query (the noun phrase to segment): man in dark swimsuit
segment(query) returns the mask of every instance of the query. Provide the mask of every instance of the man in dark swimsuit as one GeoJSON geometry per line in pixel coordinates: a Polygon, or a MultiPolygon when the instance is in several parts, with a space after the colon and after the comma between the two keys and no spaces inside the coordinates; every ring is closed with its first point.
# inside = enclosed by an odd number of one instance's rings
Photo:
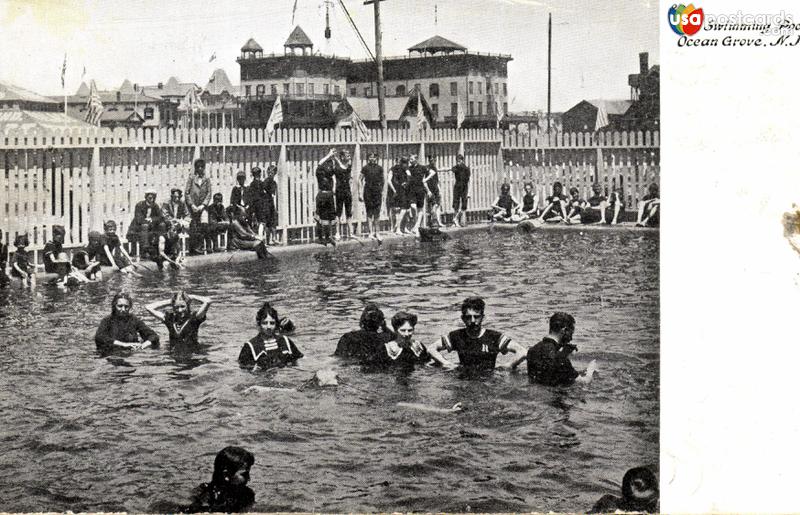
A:
{"type": "Polygon", "coordinates": [[[439,187],[439,183],[438,170],[436,166],[436,158],[432,155],[428,157],[428,172],[423,181],[426,191],[428,199],[429,219],[428,227],[441,227],[441,222],[440,212],[441,204],[441,197],[439,187]]]}
{"type": "Polygon", "coordinates": [[[335,153],[335,149],[331,149],[327,155],[321,159],[316,169],[316,175],[318,190],[317,196],[315,202],[315,216],[320,226],[319,237],[320,243],[326,245],[329,243],[335,246],[335,242],[332,238],[332,228],[336,219],[336,209],[334,191],[336,180],[334,172],[334,164],[332,160],[335,153]]]}
{"type": "Polygon", "coordinates": [[[413,234],[418,235],[424,214],[425,201],[427,194],[424,182],[425,177],[429,174],[426,167],[418,163],[417,155],[411,155],[409,159],[409,170],[410,176],[408,186],[409,201],[412,211],[412,219],[414,219],[414,225],[411,231],[413,234]]]}
{"type": "Polygon", "coordinates": [[[339,340],[334,355],[343,358],[352,358],[360,360],[366,360],[385,344],[393,339],[394,335],[387,327],[384,314],[378,306],[369,302],[364,308],[360,321],[360,329],[346,333],[339,340]]]}
{"type": "Polygon", "coordinates": [[[465,163],[465,159],[463,155],[459,154],[456,159],[457,163],[452,169],[455,181],[453,188],[453,208],[455,212],[453,220],[455,225],[459,227],[465,225],[465,216],[467,208],[469,184],[471,173],[470,169],[465,163]]]}
{"type": "Polygon", "coordinates": [[[230,205],[241,206],[247,211],[249,207],[249,201],[247,193],[247,189],[245,186],[246,174],[243,170],[237,171],[236,178],[237,184],[233,186],[230,196],[230,205]]]}
{"type": "Polygon", "coordinates": [[[577,350],[576,346],[570,343],[575,329],[575,319],[569,314],[562,312],[557,312],[551,316],[549,323],[549,334],[540,342],[529,349],[526,356],[515,364],[527,359],[528,374],[530,381],[550,386],[571,385],[580,374],[573,367],[568,357],[570,353],[577,350]]]}
{"type": "Polygon", "coordinates": [[[392,214],[395,219],[393,225],[394,232],[398,235],[403,234],[401,230],[406,213],[410,206],[407,192],[409,177],[408,166],[409,160],[405,157],[401,157],[398,164],[392,167],[388,191],[391,195],[392,200],[391,205],[392,214]]]}
{"type": "Polygon", "coordinates": [[[592,186],[592,195],[586,202],[581,212],[581,223],[586,224],[592,224],[605,223],[605,212],[607,205],[606,198],[601,195],[602,189],[599,183],[594,183],[592,186]]]}
{"type": "Polygon", "coordinates": [[[95,335],[95,342],[98,348],[103,351],[108,351],[114,348],[140,349],[152,346],[156,348],[159,344],[159,336],[142,321],[132,314],[132,298],[126,293],[117,293],[112,300],[112,313],[102,320],[95,335]],[[141,337],[142,343],[138,342],[141,337]]]}
{"type": "MultiPolygon", "coordinates": [[[[485,306],[484,300],[479,297],[470,297],[463,301],[461,308],[461,317],[465,327],[451,332],[427,348],[432,356],[440,351],[445,350],[458,353],[460,365],[467,374],[487,372],[494,369],[498,353],[506,354],[510,351],[521,356],[525,356],[523,348],[506,335],[498,331],[483,328],[482,323],[484,318],[485,306]]],[[[503,364],[502,368],[508,368],[512,364],[503,364]]]]}
{"type": "Polygon", "coordinates": [[[54,225],[52,228],[52,240],[46,243],[43,250],[43,257],[45,272],[50,273],[59,273],[59,264],[58,257],[63,251],[63,245],[65,234],[65,228],[60,225],[54,225]]]}
{"type": "Polygon", "coordinates": [[[333,160],[333,172],[336,178],[335,192],[336,214],[336,218],[338,222],[335,226],[335,234],[334,238],[338,240],[343,237],[347,238],[352,236],[356,231],[351,229],[351,220],[353,215],[352,208],[352,193],[351,186],[352,164],[348,150],[341,150],[333,160]],[[346,229],[346,234],[341,234],[341,223],[343,219],[346,229]]]}
{"type": "Polygon", "coordinates": [[[368,163],[362,168],[359,181],[361,194],[359,198],[364,203],[366,212],[369,236],[379,242],[378,230],[384,182],[384,171],[382,167],[377,164],[377,154],[371,152],[368,157],[368,163]]]}

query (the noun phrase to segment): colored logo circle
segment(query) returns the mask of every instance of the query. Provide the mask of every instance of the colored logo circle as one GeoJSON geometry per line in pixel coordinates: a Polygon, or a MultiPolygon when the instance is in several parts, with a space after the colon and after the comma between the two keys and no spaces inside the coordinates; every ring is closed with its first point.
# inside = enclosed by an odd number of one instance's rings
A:
{"type": "Polygon", "coordinates": [[[674,4],[668,11],[668,21],[671,28],[676,34],[690,36],[696,34],[702,27],[704,19],[704,14],[702,8],[695,8],[692,3],[687,6],[683,4],[674,4]]]}

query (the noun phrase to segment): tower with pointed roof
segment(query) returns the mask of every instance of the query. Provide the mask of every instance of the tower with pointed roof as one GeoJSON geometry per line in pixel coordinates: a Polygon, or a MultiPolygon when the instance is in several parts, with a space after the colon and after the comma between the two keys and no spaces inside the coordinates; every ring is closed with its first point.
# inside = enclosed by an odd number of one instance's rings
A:
{"type": "Polygon", "coordinates": [[[313,55],[313,43],[300,26],[298,25],[293,30],[284,44],[284,53],[288,55],[289,54],[295,55],[297,50],[300,49],[303,55],[313,55]]]}

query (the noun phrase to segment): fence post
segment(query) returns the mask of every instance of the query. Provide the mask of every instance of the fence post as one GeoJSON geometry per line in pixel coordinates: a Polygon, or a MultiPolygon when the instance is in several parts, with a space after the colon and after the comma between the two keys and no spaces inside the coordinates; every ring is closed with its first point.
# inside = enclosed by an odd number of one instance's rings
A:
{"type": "Polygon", "coordinates": [[[93,146],[90,165],[89,184],[90,202],[89,231],[96,230],[102,227],[101,215],[99,206],[100,202],[98,191],[98,186],[100,166],[100,150],[98,146],[93,146]]]}
{"type": "MultiPolygon", "coordinates": [[[[351,164],[351,195],[354,199],[354,211],[357,228],[356,235],[362,234],[363,230],[363,224],[364,218],[361,204],[358,200],[361,193],[359,189],[360,173],[362,167],[361,150],[361,146],[357,137],[355,145],[351,164]],[[352,194],[352,189],[355,189],[355,195],[352,194]]],[[[348,233],[352,227],[348,227],[348,233]]]]}
{"type": "Polygon", "coordinates": [[[282,244],[285,246],[289,244],[288,225],[288,213],[289,207],[288,198],[289,194],[288,183],[288,169],[286,144],[281,144],[280,149],[279,156],[277,165],[278,169],[279,185],[278,194],[280,206],[279,209],[279,225],[282,232],[282,244]]]}

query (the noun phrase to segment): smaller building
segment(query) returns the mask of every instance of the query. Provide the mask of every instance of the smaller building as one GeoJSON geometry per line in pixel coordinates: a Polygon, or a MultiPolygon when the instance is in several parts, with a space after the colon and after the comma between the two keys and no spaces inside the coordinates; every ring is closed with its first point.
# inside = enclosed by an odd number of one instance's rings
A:
{"type": "MultiPolygon", "coordinates": [[[[99,90],[98,94],[103,107],[103,112],[100,119],[101,126],[113,129],[117,127],[134,128],[158,128],[161,124],[161,104],[160,99],[145,94],[141,88],[126,79],[118,90],[99,90]]],[[[89,87],[83,82],[75,95],[67,96],[68,114],[76,119],[85,120],[90,93],[89,87]]]]}
{"type": "Polygon", "coordinates": [[[0,82],[0,109],[8,109],[47,112],[56,112],[63,111],[63,96],[60,101],[45,97],[23,88],[8,83],[0,82]]]}
{"type": "Polygon", "coordinates": [[[659,65],[648,66],[648,53],[644,52],[639,54],[640,70],[638,74],[631,74],[628,78],[628,83],[631,89],[631,97],[632,105],[618,123],[618,128],[622,130],[652,131],[660,129],[660,69],[659,65]]]}
{"type": "Polygon", "coordinates": [[[12,108],[8,109],[0,109],[0,132],[10,129],[16,129],[29,130],[34,128],[48,130],[79,129],[92,128],[90,124],[66,115],[62,112],[42,111],[32,111],[21,109],[12,108]]]}
{"type": "MultiPolygon", "coordinates": [[[[435,121],[432,110],[423,96],[413,93],[406,96],[393,96],[385,98],[385,109],[388,129],[416,129],[418,125],[418,119],[417,115],[419,107],[418,103],[420,100],[423,111],[424,121],[428,128],[432,127],[435,121]]],[[[354,112],[364,123],[367,128],[374,129],[381,129],[377,97],[347,97],[338,105],[334,114],[337,121],[337,126],[347,126],[350,122],[350,115],[354,112]]]]}
{"type": "Polygon", "coordinates": [[[562,114],[562,130],[566,132],[593,132],[601,130],[616,129],[621,118],[625,114],[632,104],[631,100],[583,100],[562,114]]]}
{"type": "Polygon", "coordinates": [[[198,94],[202,93],[202,88],[195,83],[187,82],[180,82],[178,78],[173,76],[169,78],[166,83],[159,82],[158,84],[149,86],[144,86],[140,89],[144,95],[158,99],[161,119],[159,125],[167,127],[179,127],[183,113],[179,112],[178,107],[189,92],[193,90],[198,94]]]}

